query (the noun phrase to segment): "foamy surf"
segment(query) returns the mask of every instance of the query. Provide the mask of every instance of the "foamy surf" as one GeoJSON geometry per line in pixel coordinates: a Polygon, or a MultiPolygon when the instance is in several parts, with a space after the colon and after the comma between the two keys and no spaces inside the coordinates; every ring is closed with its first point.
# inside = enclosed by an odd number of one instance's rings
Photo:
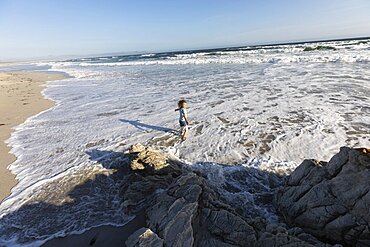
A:
{"type": "Polygon", "coordinates": [[[0,245],[25,245],[36,246],[48,239],[86,230],[97,225],[108,224],[123,225],[133,217],[122,212],[119,188],[124,179],[116,174],[112,168],[116,168],[124,158],[121,154],[131,145],[139,142],[165,151],[188,163],[196,170],[201,170],[208,175],[208,180],[225,188],[233,188],[234,193],[226,190],[222,194],[228,199],[255,205],[256,211],[272,221],[277,220],[271,208],[255,203],[259,193],[265,193],[271,189],[257,171],[251,175],[244,172],[250,168],[281,174],[289,174],[303,159],[312,158],[327,160],[338,151],[340,146],[369,146],[370,101],[369,42],[342,41],[325,44],[336,49],[303,51],[307,47],[317,47],[321,44],[291,45],[214,51],[117,56],[55,62],[39,65],[52,66],[51,70],[63,71],[75,77],[49,83],[45,95],[58,103],[55,107],[27,120],[24,124],[20,125],[8,141],[18,159],[10,167],[19,181],[12,193],[0,206],[0,245]],[[192,126],[189,139],[183,143],[178,143],[176,101],[183,97],[189,101],[189,116],[192,126]],[[246,184],[239,184],[231,178],[236,174],[246,174],[246,184]],[[259,191],[248,191],[254,185],[259,191]],[[232,184],[223,185],[228,178],[232,184]]]}

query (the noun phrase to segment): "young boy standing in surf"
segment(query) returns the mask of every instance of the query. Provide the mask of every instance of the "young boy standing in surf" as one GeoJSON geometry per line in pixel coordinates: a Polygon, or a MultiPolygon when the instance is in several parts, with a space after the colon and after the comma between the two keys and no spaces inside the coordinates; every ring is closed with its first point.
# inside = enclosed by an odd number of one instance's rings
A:
{"type": "Polygon", "coordinates": [[[190,125],[190,123],[187,117],[187,111],[186,113],[187,104],[185,100],[181,100],[179,101],[178,102],[178,109],[175,109],[175,111],[179,111],[180,115],[179,116],[180,132],[182,141],[185,141],[187,137],[188,131],[188,125],[190,125]]]}

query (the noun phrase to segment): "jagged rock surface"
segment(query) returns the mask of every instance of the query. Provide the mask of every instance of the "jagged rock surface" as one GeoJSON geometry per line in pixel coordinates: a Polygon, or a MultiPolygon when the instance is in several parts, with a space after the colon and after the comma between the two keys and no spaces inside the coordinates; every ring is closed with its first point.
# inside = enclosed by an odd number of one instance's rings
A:
{"type": "Polygon", "coordinates": [[[312,160],[305,160],[291,175],[287,180],[286,186],[278,191],[275,198],[275,202],[279,211],[289,225],[294,225],[300,227],[306,232],[311,234],[325,241],[333,243],[340,243],[346,246],[353,246],[360,247],[370,246],[370,155],[368,149],[352,149],[344,147],[327,163],[323,162],[316,162],[312,160]]]}
{"type": "Polygon", "coordinates": [[[163,239],[161,239],[154,233],[149,229],[147,228],[140,228],[140,229],[136,231],[130,236],[126,242],[126,246],[129,247],[145,247],[149,246],[156,247],[162,247],[163,245],[163,239]]]}
{"type": "Polygon", "coordinates": [[[227,247],[236,246],[269,246],[327,246],[310,235],[302,232],[288,230],[283,224],[278,226],[268,224],[265,218],[253,216],[253,218],[239,212],[233,205],[222,199],[216,188],[210,185],[206,178],[197,172],[190,169],[187,165],[168,157],[160,152],[140,145],[136,145],[130,149],[130,157],[128,166],[132,169],[128,179],[122,184],[121,193],[124,200],[123,204],[125,212],[130,214],[144,213],[146,217],[147,228],[131,235],[128,242],[129,246],[142,246],[143,240],[140,236],[145,232],[149,231],[151,237],[146,246],[156,246],[163,242],[163,246],[223,246],[227,247]]]}

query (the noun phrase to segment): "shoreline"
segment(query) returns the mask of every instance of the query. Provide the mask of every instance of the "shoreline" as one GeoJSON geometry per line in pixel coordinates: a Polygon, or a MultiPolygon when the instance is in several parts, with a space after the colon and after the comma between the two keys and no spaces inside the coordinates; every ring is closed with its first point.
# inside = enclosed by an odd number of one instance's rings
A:
{"type": "Polygon", "coordinates": [[[66,78],[63,73],[33,72],[21,72],[0,72],[0,156],[0,203],[8,196],[10,195],[11,190],[17,183],[15,175],[7,167],[16,160],[16,156],[10,153],[11,147],[4,142],[12,135],[15,127],[25,122],[26,119],[50,108],[56,104],[51,100],[43,97],[42,93],[48,81],[59,80],[66,78]]]}
{"type": "Polygon", "coordinates": [[[126,246],[125,243],[129,236],[139,229],[143,227],[147,227],[146,220],[144,212],[139,212],[135,218],[130,221],[126,224],[122,226],[105,225],[94,227],[82,233],[73,234],[62,237],[53,238],[47,241],[40,246],[44,247],[52,247],[75,246],[126,246]]]}

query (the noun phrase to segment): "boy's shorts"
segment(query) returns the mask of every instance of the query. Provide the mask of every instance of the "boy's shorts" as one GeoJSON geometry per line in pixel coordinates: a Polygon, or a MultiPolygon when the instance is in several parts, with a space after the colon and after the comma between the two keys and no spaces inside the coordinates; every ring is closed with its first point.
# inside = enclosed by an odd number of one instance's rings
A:
{"type": "Polygon", "coordinates": [[[180,125],[180,127],[186,127],[187,125],[185,121],[179,121],[180,125]]]}
{"type": "Polygon", "coordinates": [[[185,121],[179,121],[180,125],[180,134],[182,135],[186,134],[185,133],[188,129],[188,127],[185,121]]]}

